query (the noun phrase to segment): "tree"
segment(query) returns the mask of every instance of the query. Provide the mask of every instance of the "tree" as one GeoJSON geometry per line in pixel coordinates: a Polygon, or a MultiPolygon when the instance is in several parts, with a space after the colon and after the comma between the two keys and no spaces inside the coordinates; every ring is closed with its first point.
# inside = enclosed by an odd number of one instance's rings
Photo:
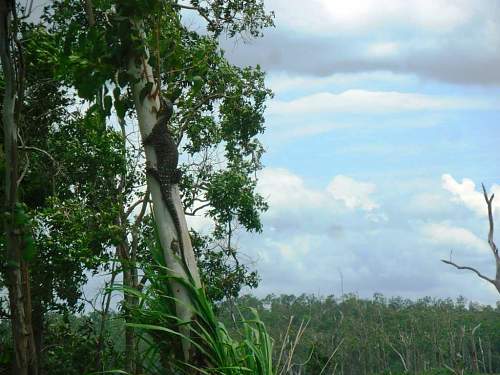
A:
{"type": "MultiPolygon", "coordinates": [[[[271,93],[263,88],[263,75],[260,69],[238,69],[227,64],[217,49],[216,37],[225,30],[232,36],[245,31],[254,36],[259,35],[261,28],[271,24],[271,16],[264,13],[262,1],[229,1],[205,2],[193,1],[189,6],[173,1],[133,1],[124,2],[86,1],[85,14],[77,3],[66,1],[56,2],[54,15],[51,20],[64,48],[64,55],[60,55],[61,71],[68,85],[75,87],[81,97],[94,102],[108,116],[113,108],[119,119],[125,119],[127,113],[137,116],[142,140],[147,139],[152,129],[162,120],[161,94],[180,109],[169,125],[172,139],[178,146],[183,144],[186,154],[207,153],[207,144],[223,144],[227,164],[226,168],[215,168],[209,162],[201,163],[195,178],[187,172],[181,183],[187,193],[181,197],[177,181],[160,182],[148,175],[148,188],[166,263],[172,273],[200,287],[200,280],[181,202],[197,205],[199,196],[214,209],[208,212],[216,221],[216,237],[232,231],[233,220],[237,220],[246,227],[255,230],[260,230],[259,211],[265,208],[265,202],[254,192],[255,180],[249,174],[260,167],[261,145],[253,138],[262,130],[264,102],[271,93]],[[204,37],[190,31],[181,23],[182,11],[197,11],[206,22],[211,36],[204,37]],[[219,113],[218,121],[211,120],[213,111],[219,113]]],[[[173,281],[173,289],[176,299],[179,319],[190,320],[189,296],[182,285],[173,281]]],[[[157,160],[162,150],[152,145],[145,145],[146,162],[150,167],[174,169],[176,165],[165,166],[157,160]]],[[[183,344],[185,358],[189,357],[188,344],[185,340],[183,344]]],[[[192,213],[199,211],[202,207],[194,206],[192,213]]]]}
{"type": "Polygon", "coordinates": [[[14,372],[21,375],[36,374],[38,369],[35,344],[31,320],[31,291],[29,283],[29,262],[33,254],[33,245],[27,216],[23,204],[19,201],[18,192],[19,184],[22,179],[19,167],[18,140],[19,120],[22,113],[22,101],[24,93],[24,60],[22,47],[17,38],[18,34],[19,21],[17,17],[16,5],[13,0],[0,2],[0,55],[5,85],[3,98],[2,119],[4,138],[5,169],[4,174],[4,211],[2,212],[5,237],[5,245],[3,250],[6,259],[5,268],[6,282],[9,294],[9,307],[12,325],[15,357],[14,372]]]}
{"type": "Polygon", "coordinates": [[[483,184],[482,183],[483,195],[487,205],[488,213],[489,226],[488,239],[488,243],[492,252],[493,256],[495,260],[496,268],[496,274],[495,278],[491,278],[486,276],[473,267],[467,266],[462,266],[455,263],[451,260],[446,260],[442,259],[441,261],[446,264],[448,264],[460,270],[469,270],[473,272],[480,278],[487,281],[496,287],[497,290],[500,294],[500,258],[499,251],[494,241],[494,228],[493,211],[492,204],[494,197],[494,193],[489,197],[483,184]]]}
{"type": "MultiPolygon", "coordinates": [[[[58,48],[53,43],[53,38],[42,26],[19,22],[19,41],[23,48],[25,86],[18,132],[20,143],[18,147],[19,167],[22,171],[18,191],[19,202],[23,202],[22,208],[24,225],[31,244],[29,282],[31,293],[31,308],[33,333],[40,373],[45,365],[44,336],[46,314],[54,311],[66,313],[83,310],[81,287],[87,280],[87,273],[107,269],[110,264],[110,248],[121,236],[115,222],[117,188],[115,182],[116,175],[126,168],[121,134],[107,126],[102,115],[92,107],[82,115],[74,109],[76,104],[55,75],[54,51],[58,48]]],[[[0,268],[5,276],[9,267],[3,251],[0,257],[0,268]]],[[[0,165],[5,171],[6,161],[2,156],[0,165]]],[[[3,237],[0,245],[4,246],[5,242],[3,237]]]]}

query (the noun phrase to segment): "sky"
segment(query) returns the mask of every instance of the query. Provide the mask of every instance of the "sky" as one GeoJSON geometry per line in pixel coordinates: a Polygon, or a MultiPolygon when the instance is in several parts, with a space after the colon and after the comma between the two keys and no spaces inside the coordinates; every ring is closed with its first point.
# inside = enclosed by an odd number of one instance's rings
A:
{"type": "MultiPolygon", "coordinates": [[[[443,258],[476,268],[494,278],[494,259],[486,241],[488,229],[487,208],[481,193],[481,184],[499,196],[494,204],[496,221],[500,224],[500,2],[485,0],[266,0],[266,7],[276,13],[276,28],[266,30],[263,38],[245,43],[240,40],[221,40],[228,58],[240,66],[260,64],[267,73],[267,84],[276,94],[267,104],[265,136],[261,137],[267,151],[263,159],[265,167],[259,175],[258,191],[269,201],[269,209],[263,216],[264,231],[260,234],[238,233],[239,250],[249,266],[259,272],[262,279],[254,294],[311,293],[319,295],[354,293],[367,298],[378,292],[388,296],[455,298],[459,296],[482,303],[495,304],[500,298],[494,287],[469,272],[457,270],[440,262],[443,258]]],[[[203,229],[206,223],[196,219],[190,222],[196,229],[203,229]]]]}

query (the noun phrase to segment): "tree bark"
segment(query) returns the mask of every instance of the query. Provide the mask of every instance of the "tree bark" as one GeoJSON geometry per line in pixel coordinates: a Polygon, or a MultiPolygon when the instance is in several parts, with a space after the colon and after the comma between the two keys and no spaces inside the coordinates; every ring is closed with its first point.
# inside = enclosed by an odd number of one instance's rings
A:
{"type": "MultiPolygon", "coordinates": [[[[124,243],[119,246],[120,260],[123,272],[123,285],[126,289],[124,291],[124,303],[125,321],[130,323],[130,312],[137,304],[136,297],[131,294],[128,290],[134,288],[133,276],[133,272],[132,268],[136,266],[130,260],[127,247],[124,243]]],[[[125,369],[130,374],[135,374],[136,372],[135,364],[136,354],[136,340],[134,330],[133,328],[126,325],[125,328],[125,369]]]]}
{"type": "Polygon", "coordinates": [[[44,344],[44,320],[45,316],[43,308],[40,304],[35,303],[35,305],[32,310],[32,322],[34,342],[35,342],[36,354],[38,361],[38,375],[44,375],[41,361],[40,361],[42,349],[44,344]]]}
{"type": "Polygon", "coordinates": [[[18,129],[15,117],[16,100],[18,95],[16,76],[9,46],[11,42],[11,21],[15,5],[13,1],[5,0],[0,2],[0,56],[5,82],[2,117],[4,136],[5,168],[5,196],[4,229],[6,237],[6,257],[7,261],[6,278],[9,295],[9,303],[11,315],[15,357],[14,364],[14,373],[21,375],[36,375],[38,369],[35,345],[31,323],[31,305],[28,267],[22,256],[23,244],[22,232],[15,220],[18,209],[18,185],[19,173],[17,139],[18,129]]]}
{"type": "MultiPolygon", "coordinates": [[[[186,220],[180,197],[178,185],[172,183],[170,192],[180,223],[181,234],[177,233],[174,221],[163,199],[161,188],[159,184],[155,179],[148,176],[147,181],[153,204],[153,211],[165,262],[172,276],[183,278],[189,283],[193,283],[197,287],[201,287],[201,283],[198,269],[190,238],[186,220]],[[182,250],[181,259],[176,255],[171,247],[173,240],[178,242],[182,250]]],[[[157,120],[157,113],[160,108],[160,102],[152,68],[148,61],[149,52],[145,46],[143,56],[131,56],[129,62],[129,73],[135,80],[132,88],[140,132],[143,140],[149,135],[157,120]],[[151,92],[142,99],[141,92],[147,84],[152,85],[151,92]]],[[[174,298],[179,301],[176,305],[176,316],[185,321],[190,321],[192,317],[190,293],[181,283],[172,280],[171,284],[174,298]]],[[[145,145],[146,162],[154,167],[158,166],[156,156],[153,146],[145,145]]],[[[185,361],[190,359],[190,344],[188,340],[182,340],[182,350],[185,361]]],[[[143,35],[141,23],[132,23],[132,26],[139,35],[143,35]]],[[[180,329],[184,335],[189,335],[189,326],[180,329]]]]}

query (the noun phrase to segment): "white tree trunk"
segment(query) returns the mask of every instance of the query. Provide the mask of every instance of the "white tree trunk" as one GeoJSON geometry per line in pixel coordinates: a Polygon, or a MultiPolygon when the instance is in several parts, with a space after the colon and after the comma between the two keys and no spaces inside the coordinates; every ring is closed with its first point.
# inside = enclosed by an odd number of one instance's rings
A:
{"type": "MultiPolygon", "coordinates": [[[[154,215],[166,265],[174,276],[182,277],[187,281],[193,280],[196,287],[201,287],[201,283],[198,269],[189,235],[188,227],[180,198],[179,190],[176,184],[172,185],[170,193],[180,222],[181,231],[179,239],[173,220],[163,199],[161,189],[157,180],[148,176],[147,181],[153,204],[154,215]],[[178,240],[182,252],[181,259],[172,252],[171,244],[173,240],[178,240]],[[185,269],[189,270],[190,276],[186,273],[185,269]]],[[[155,95],[156,89],[154,82],[152,68],[148,62],[147,57],[143,57],[143,61],[138,65],[133,57],[129,62],[129,73],[138,80],[133,86],[133,90],[135,105],[141,137],[144,140],[157,122],[157,111],[160,107],[159,96],[155,95]],[[148,82],[153,82],[152,92],[143,99],[139,95],[148,82]]],[[[176,304],[177,317],[184,320],[191,320],[192,314],[189,308],[191,304],[189,293],[183,286],[176,282],[172,282],[172,288],[175,298],[180,302],[176,304]]],[[[157,166],[156,155],[153,146],[145,145],[146,161],[153,167],[157,166]]],[[[188,360],[190,344],[184,339],[183,346],[184,357],[188,360]]]]}

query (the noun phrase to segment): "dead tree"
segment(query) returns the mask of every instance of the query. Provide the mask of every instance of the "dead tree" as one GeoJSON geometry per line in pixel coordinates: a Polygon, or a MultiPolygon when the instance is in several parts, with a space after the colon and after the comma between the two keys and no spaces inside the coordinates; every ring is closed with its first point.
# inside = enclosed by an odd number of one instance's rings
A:
{"type": "Polygon", "coordinates": [[[483,183],[482,185],[483,193],[488,208],[489,228],[488,239],[488,243],[495,259],[496,265],[496,275],[495,279],[490,278],[484,275],[476,269],[472,267],[468,266],[462,266],[458,265],[451,260],[446,260],[442,259],[441,261],[454,267],[460,270],[469,270],[475,273],[480,278],[489,282],[494,285],[500,294],[500,258],[498,249],[494,241],[493,234],[494,236],[494,226],[493,215],[492,202],[494,198],[494,193],[489,198],[483,183]]]}

